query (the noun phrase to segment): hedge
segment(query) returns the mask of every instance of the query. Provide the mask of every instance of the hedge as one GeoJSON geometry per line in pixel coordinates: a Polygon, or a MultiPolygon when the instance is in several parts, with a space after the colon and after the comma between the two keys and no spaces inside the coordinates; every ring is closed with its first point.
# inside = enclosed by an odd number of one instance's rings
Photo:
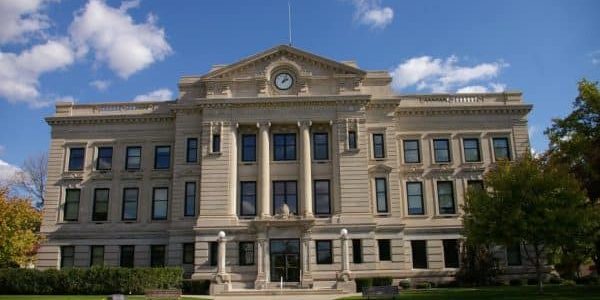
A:
{"type": "Polygon", "coordinates": [[[57,270],[52,269],[46,270],[9,268],[0,269],[0,291],[5,294],[60,294],[65,295],[72,294],[91,295],[120,293],[125,294],[142,294],[148,289],[182,288],[183,270],[180,268],[127,268],[105,267],[93,267],[84,269],[76,268],[57,270]]]}

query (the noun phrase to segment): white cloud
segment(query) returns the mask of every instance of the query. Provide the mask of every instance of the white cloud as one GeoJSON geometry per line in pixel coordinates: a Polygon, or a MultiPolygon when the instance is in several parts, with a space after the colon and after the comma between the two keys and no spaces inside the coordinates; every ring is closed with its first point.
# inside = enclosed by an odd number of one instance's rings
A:
{"type": "Polygon", "coordinates": [[[355,19],[362,24],[369,26],[375,29],[383,29],[392,22],[394,16],[394,12],[392,8],[388,7],[381,7],[380,0],[353,0],[355,7],[355,19]]]}
{"type": "Polygon", "coordinates": [[[489,83],[487,88],[484,84],[473,84],[471,83],[485,81],[497,77],[502,68],[506,67],[509,65],[501,61],[489,63],[483,63],[473,66],[460,66],[457,56],[451,56],[445,59],[435,58],[428,56],[421,56],[408,59],[404,62],[398,65],[390,74],[393,78],[392,85],[394,89],[401,90],[413,86],[418,90],[427,90],[436,93],[444,93],[453,90],[457,90],[460,92],[486,92],[491,91],[497,92],[505,90],[505,85],[500,83],[489,83]]]}
{"type": "Polygon", "coordinates": [[[51,40],[42,44],[36,45],[17,54],[8,52],[0,52],[0,97],[4,97],[11,103],[26,103],[33,107],[41,107],[49,105],[50,101],[42,99],[40,95],[38,79],[42,74],[62,69],[74,62],[74,54],[67,41],[63,40],[51,40]]]}
{"type": "Polygon", "coordinates": [[[26,41],[29,35],[42,34],[41,31],[49,27],[49,20],[47,16],[41,12],[46,1],[44,0],[4,0],[0,2],[0,44],[11,42],[22,42],[26,41]]]}
{"type": "Polygon", "coordinates": [[[156,61],[164,59],[172,50],[165,38],[164,30],[155,25],[156,18],[153,14],[148,16],[146,22],[136,24],[131,16],[127,13],[129,9],[136,7],[139,3],[138,1],[125,1],[120,8],[114,8],[109,6],[101,0],[90,0],[84,8],[77,13],[69,29],[71,37],[77,47],[78,55],[85,55],[92,49],[97,62],[106,62],[109,68],[115,72],[121,77],[125,78],[147,67],[156,61]]]}
{"type": "Polygon", "coordinates": [[[102,91],[106,90],[109,86],[110,86],[111,82],[107,80],[93,80],[95,81],[91,81],[89,84],[97,89],[97,90],[102,91]]]}
{"type": "Polygon", "coordinates": [[[20,170],[19,168],[4,161],[0,159],[0,185],[1,185],[7,184],[12,182],[17,178],[15,177],[19,174],[20,170]]]}
{"type": "Polygon", "coordinates": [[[590,58],[591,56],[591,61],[593,65],[600,65],[600,50],[597,50],[590,53],[589,54],[590,58]]]}
{"type": "Polygon", "coordinates": [[[169,89],[163,88],[161,89],[155,90],[150,92],[146,94],[142,94],[135,97],[133,101],[135,102],[156,101],[165,101],[172,100],[173,94],[169,89]]]}

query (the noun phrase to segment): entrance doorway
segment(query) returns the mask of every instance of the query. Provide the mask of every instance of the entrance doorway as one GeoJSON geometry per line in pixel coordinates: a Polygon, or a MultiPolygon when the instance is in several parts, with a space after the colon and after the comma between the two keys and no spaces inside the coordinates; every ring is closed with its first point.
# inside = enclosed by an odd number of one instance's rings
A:
{"type": "Polygon", "coordinates": [[[270,252],[271,264],[270,262],[271,270],[271,281],[278,282],[283,278],[283,282],[299,282],[300,276],[300,244],[298,239],[272,239],[270,242],[270,252]]]}

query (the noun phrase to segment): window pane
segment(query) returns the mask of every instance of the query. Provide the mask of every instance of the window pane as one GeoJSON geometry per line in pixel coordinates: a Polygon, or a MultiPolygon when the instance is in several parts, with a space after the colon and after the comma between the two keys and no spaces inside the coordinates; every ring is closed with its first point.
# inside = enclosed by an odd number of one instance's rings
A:
{"type": "Polygon", "coordinates": [[[507,264],[510,266],[517,266],[522,265],[521,255],[520,246],[519,244],[515,244],[513,245],[507,246],[506,251],[507,249],[507,264]]]}
{"type": "Polygon", "coordinates": [[[413,269],[427,269],[428,267],[426,241],[420,240],[414,240],[412,241],[411,242],[411,246],[413,265],[413,269]]]}
{"type": "Polygon", "coordinates": [[[381,240],[377,240],[378,244],[379,256],[379,260],[382,261],[391,261],[391,251],[390,240],[386,239],[379,239],[381,240]]]}
{"type": "Polygon", "coordinates": [[[452,182],[445,181],[437,182],[439,209],[440,214],[454,214],[455,210],[453,190],[452,182]]]}
{"type": "Polygon", "coordinates": [[[111,147],[99,147],[98,150],[97,166],[96,167],[97,170],[110,170],[112,165],[112,154],[113,148],[111,147]]]}
{"type": "Polygon", "coordinates": [[[61,257],[61,261],[60,262],[61,268],[70,268],[74,266],[74,247],[72,246],[63,246],[60,248],[61,254],[60,252],[61,257]]]}
{"type": "Polygon", "coordinates": [[[283,203],[287,204],[291,213],[297,214],[297,192],[296,181],[273,181],[273,209],[275,214],[282,208],[283,203]]]}
{"type": "Polygon", "coordinates": [[[252,134],[246,134],[242,136],[242,161],[256,161],[256,135],[252,134]]]}
{"type": "Polygon", "coordinates": [[[494,151],[495,159],[497,160],[506,159],[510,159],[510,153],[509,149],[508,140],[507,138],[495,138],[493,139],[494,151]]]}
{"type": "Polygon", "coordinates": [[[241,190],[242,188],[241,200],[240,215],[245,216],[256,216],[256,182],[252,181],[253,182],[241,182],[241,190]]]}
{"type": "Polygon", "coordinates": [[[186,161],[189,162],[197,162],[197,160],[198,140],[195,138],[188,138],[187,141],[187,153],[186,161]]]}
{"type": "Polygon", "coordinates": [[[373,134],[373,144],[374,158],[384,158],[385,156],[384,141],[383,134],[373,134]]]}
{"type": "Polygon", "coordinates": [[[464,139],[463,142],[464,147],[465,161],[468,162],[476,162],[480,161],[479,143],[479,139],[464,139]]]}
{"type": "Polygon", "coordinates": [[[285,134],[274,134],[274,148],[275,154],[274,156],[275,160],[296,160],[296,134],[292,133],[287,133],[285,134]]]}
{"type": "Polygon", "coordinates": [[[417,140],[405,140],[403,144],[404,146],[404,159],[405,163],[418,163],[420,162],[420,158],[419,143],[417,140]]]}
{"type": "Polygon", "coordinates": [[[446,139],[437,139],[435,140],[434,141],[434,149],[435,161],[438,162],[450,162],[449,141],[446,139]]]}
{"type": "Polygon", "coordinates": [[[66,197],[64,207],[64,221],[77,221],[78,219],[79,208],[80,194],[80,189],[66,189],[66,197]]]}
{"type": "Polygon", "coordinates": [[[333,263],[332,250],[332,242],[330,241],[316,241],[317,263],[318,264],[331,264],[333,263]]]}
{"type": "Polygon", "coordinates": [[[170,166],[170,146],[159,146],[155,148],[155,169],[168,169],[170,166]]]}
{"type": "Polygon", "coordinates": [[[168,188],[154,188],[153,207],[153,219],[159,220],[167,219],[168,199],[168,188]]]}
{"type": "Polygon", "coordinates": [[[419,182],[407,182],[407,188],[408,210],[408,215],[420,215],[424,214],[423,200],[422,191],[422,184],[419,182]]]}
{"type": "Polygon", "coordinates": [[[215,135],[213,135],[213,139],[212,152],[217,153],[218,153],[222,150],[220,149],[221,145],[221,136],[217,134],[215,135]]]}
{"type": "Polygon", "coordinates": [[[85,149],[83,148],[70,148],[69,165],[69,171],[78,171],[83,170],[84,160],[84,155],[85,149]]]}
{"type": "Polygon", "coordinates": [[[388,211],[387,204],[387,186],[385,178],[376,178],[376,196],[377,212],[380,213],[384,213],[388,211]]]}
{"type": "Polygon", "coordinates": [[[137,210],[138,192],[138,188],[125,188],[123,192],[123,207],[122,220],[137,220],[137,210]]]}
{"type": "Polygon", "coordinates": [[[151,248],[151,267],[164,267],[165,265],[165,246],[163,245],[152,245],[151,248]]]}
{"type": "Polygon", "coordinates": [[[120,266],[130,268],[134,267],[134,260],[135,246],[121,246],[120,262],[120,266]]]}
{"type": "Polygon", "coordinates": [[[315,212],[317,214],[330,214],[330,188],[328,180],[314,180],[314,190],[315,212]]]}
{"type": "Polygon", "coordinates": [[[447,268],[458,268],[459,266],[459,248],[458,241],[454,239],[452,240],[443,240],[444,261],[446,269],[447,268]]]}
{"type": "Polygon", "coordinates": [[[349,149],[356,149],[357,147],[357,143],[356,132],[354,131],[349,131],[348,134],[349,141],[348,144],[349,149]]]}
{"type": "Polygon", "coordinates": [[[109,193],[109,189],[94,189],[94,200],[92,218],[93,221],[106,221],[108,218],[108,213],[109,193]]]}
{"type": "Polygon", "coordinates": [[[141,165],[141,147],[127,147],[126,162],[126,169],[131,170],[135,170],[140,169],[141,165]]]}
{"type": "Polygon", "coordinates": [[[104,246],[91,246],[91,253],[90,266],[100,266],[104,264],[104,246]]]}
{"type": "Polygon", "coordinates": [[[239,242],[239,265],[243,266],[250,265],[254,265],[254,243],[252,242],[239,242]]]}
{"type": "Polygon", "coordinates": [[[195,214],[196,192],[196,183],[192,182],[187,182],[185,185],[185,201],[184,216],[194,216],[195,214]]]}
{"type": "Polygon", "coordinates": [[[359,239],[354,239],[352,240],[353,258],[353,263],[361,263],[363,262],[362,255],[362,249],[361,240],[359,239]]]}
{"type": "Polygon", "coordinates": [[[328,134],[326,133],[314,133],[313,136],[313,152],[314,160],[327,160],[328,158],[328,134]]]}
{"type": "Polygon", "coordinates": [[[195,250],[194,243],[187,243],[183,244],[183,264],[193,264],[194,262],[194,252],[195,250]]]}

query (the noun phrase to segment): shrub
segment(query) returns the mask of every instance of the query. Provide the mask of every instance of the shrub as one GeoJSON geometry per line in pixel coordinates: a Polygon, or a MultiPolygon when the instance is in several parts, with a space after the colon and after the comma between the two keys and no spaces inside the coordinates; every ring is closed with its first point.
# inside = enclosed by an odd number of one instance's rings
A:
{"type": "Polygon", "coordinates": [[[373,277],[372,284],[374,286],[391,286],[393,281],[393,278],[391,277],[375,277],[374,279],[373,277]]]}
{"type": "Polygon", "coordinates": [[[210,280],[184,280],[182,284],[182,289],[184,294],[201,295],[205,295],[209,293],[210,284],[210,280]]]}
{"type": "Polygon", "coordinates": [[[598,284],[599,282],[599,278],[596,276],[589,275],[587,276],[580,277],[575,279],[575,282],[578,284],[583,284],[587,285],[594,284],[598,284]]]}
{"type": "Polygon", "coordinates": [[[94,267],[86,269],[76,268],[59,270],[15,269],[17,268],[0,269],[0,291],[6,294],[109,294],[115,293],[130,294],[143,294],[146,289],[181,288],[182,268],[125,268],[103,267],[94,267]]]}
{"type": "Polygon", "coordinates": [[[457,287],[459,286],[459,282],[455,280],[450,281],[442,282],[441,282],[437,284],[437,287],[444,288],[452,288],[457,287]]]}
{"type": "Polygon", "coordinates": [[[576,285],[575,281],[571,280],[563,280],[561,284],[561,285],[568,286],[576,286],[576,285]]]}
{"type": "Polygon", "coordinates": [[[429,289],[433,286],[432,285],[430,282],[420,282],[415,285],[415,287],[418,289],[429,289]]]}
{"type": "Polygon", "coordinates": [[[411,287],[411,283],[410,280],[406,279],[403,279],[399,281],[399,286],[403,289],[408,289],[411,287]]]}
{"type": "Polygon", "coordinates": [[[509,285],[512,286],[522,286],[523,284],[523,280],[521,279],[512,279],[509,281],[509,285]]]}
{"type": "Polygon", "coordinates": [[[499,266],[498,259],[494,256],[493,252],[489,246],[481,244],[477,244],[467,240],[462,246],[460,268],[456,276],[457,279],[462,286],[482,286],[494,284],[493,283],[501,272],[499,266]]]}
{"type": "Polygon", "coordinates": [[[561,282],[561,281],[560,277],[554,276],[553,276],[549,278],[549,283],[552,284],[560,284],[561,282]]]}
{"type": "Polygon", "coordinates": [[[535,278],[528,278],[527,281],[527,285],[536,285],[538,284],[538,280],[535,278]]]}
{"type": "Polygon", "coordinates": [[[357,278],[355,279],[357,292],[362,292],[367,289],[373,286],[373,278],[357,278]]]}

